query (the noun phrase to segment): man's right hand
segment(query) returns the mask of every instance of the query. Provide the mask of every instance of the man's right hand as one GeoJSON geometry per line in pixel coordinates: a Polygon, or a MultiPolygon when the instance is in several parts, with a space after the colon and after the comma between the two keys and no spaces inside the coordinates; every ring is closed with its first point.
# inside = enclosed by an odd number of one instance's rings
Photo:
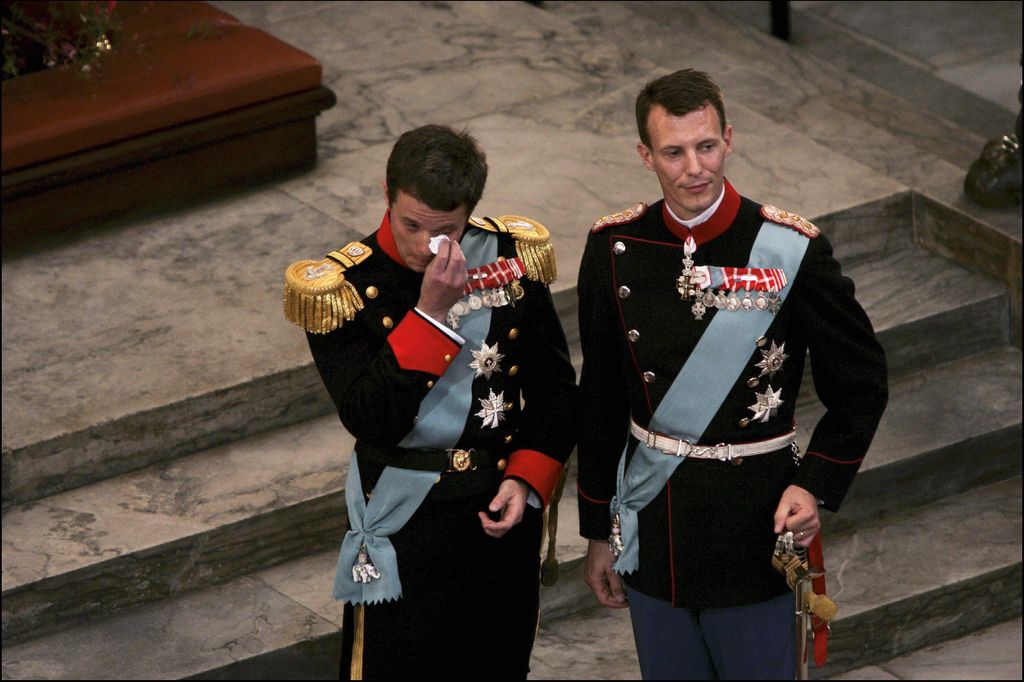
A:
{"type": "Polygon", "coordinates": [[[430,261],[425,270],[417,308],[441,323],[445,323],[449,310],[462,296],[467,279],[466,260],[458,242],[448,239],[439,244],[437,255],[430,261]]]}
{"type": "Polygon", "coordinates": [[[610,549],[607,541],[590,539],[588,547],[586,569],[584,580],[602,605],[612,608],[623,608],[628,606],[626,595],[621,577],[612,568],[615,558],[610,549]]]}

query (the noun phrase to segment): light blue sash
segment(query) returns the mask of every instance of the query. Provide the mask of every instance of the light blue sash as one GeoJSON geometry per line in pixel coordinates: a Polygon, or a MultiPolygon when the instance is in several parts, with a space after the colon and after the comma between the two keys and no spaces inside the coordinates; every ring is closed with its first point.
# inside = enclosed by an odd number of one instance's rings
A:
{"type": "MultiPolygon", "coordinates": [[[[344,537],[338,561],[333,591],[333,598],[353,604],[376,603],[398,599],[402,593],[395,550],[388,537],[402,528],[420,506],[439,476],[438,472],[385,467],[368,503],[364,498],[356,454],[352,453],[346,487],[346,499],[351,530],[344,537]],[[369,559],[379,572],[380,578],[364,583],[353,580],[353,568],[364,545],[369,559]]],[[[464,317],[459,332],[466,342],[446,372],[441,376],[421,403],[416,424],[398,446],[404,448],[442,449],[454,447],[462,434],[473,401],[472,384],[476,372],[467,366],[472,360],[471,351],[480,347],[490,327],[491,308],[484,307],[464,317]]],[[[484,231],[472,230],[466,233],[460,244],[470,268],[493,262],[497,259],[497,236],[484,231]]]]}
{"type": "MultiPolygon", "coordinates": [[[[651,418],[648,429],[696,444],[721,406],[750,357],[754,341],[764,335],[774,318],[769,310],[755,310],[739,312],[718,311],[651,418]]],[[[617,480],[617,493],[611,504],[611,513],[619,515],[623,549],[615,564],[615,570],[622,575],[638,569],[638,514],[661,490],[684,458],[667,455],[640,442],[629,464],[625,466],[627,447],[620,459],[617,480]]],[[[809,239],[797,231],[765,221],[761,227],[751,252],[748,267],[775,267],[783,269],[789,281],[779,293],[780,303],[785,300],[804,256],[809,239]]]]}

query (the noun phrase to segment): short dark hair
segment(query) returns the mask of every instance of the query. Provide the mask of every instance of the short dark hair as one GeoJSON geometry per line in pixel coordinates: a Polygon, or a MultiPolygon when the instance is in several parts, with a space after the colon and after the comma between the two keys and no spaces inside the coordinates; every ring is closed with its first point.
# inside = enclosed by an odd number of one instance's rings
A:
{"type": "Polygon", "coordinates": [[[672,116],[682,116],[698,110],[709,104],[714,107],[720,120],[721,132],[725,132],[726,121],[723,101],[721,91],[708,74],[691,69],[683,69],[648,82],[638,95],[636,101],[636,115],[638,131],[643,144],[649,148],[651,144],[647,124],[651,108],[655,105],[660,105],[672,116]]]}
{"type": "Polygon", "coordinates": [[[457,131],[447,126],[427,125],[403,133],[395,144],[388,159],[386,171],[387,193],[389,204],[394,203],[400,190],[438,211],[452,211],[464,205],[470,214],[482,196],[488,172],[486,157],[476,140],[466,131],[457,131]]]}

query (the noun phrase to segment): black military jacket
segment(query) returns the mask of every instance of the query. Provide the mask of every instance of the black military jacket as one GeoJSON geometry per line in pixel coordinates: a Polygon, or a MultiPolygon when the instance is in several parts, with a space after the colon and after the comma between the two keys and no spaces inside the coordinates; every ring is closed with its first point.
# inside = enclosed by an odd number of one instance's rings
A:
{"type": "MultiPolygon", "coordinates": [[[[423,275],[406,268],[389,240],[378,237],[390,227],[386,217],[380,229],[361,242],[373,251],[370,257],[344,271],[345,279],[355,286],[365,307],[341,327],[327,334],[306,333],[317,368],[345,426],[354,437],[365,491],[369,494],[385,465],[403,466],[403,453],[397,446],[413,427],[421,402],[458,352],[460,346],[415,311],[423,275]]],[[[547,503],[563,466],[574,445],[573,412],[576,400],[575,372],[569,360],[566,341],[547,286],[523,277],[521,281],[525,296],[514,305],[493,308],[486,343],[505,356],[500,362],[501,371],[473,379],[473,403],[456,447],[481,449],[495,454],[496,470],[444,474],[431,496],[449,498],[481,493],[481,488],[493,488],[503,475],[524,479],[547,503]],[[494,429],[475,414],[492,392],[503,397],[503,418],[494,429]]],[[[499,234],[498,254],[510,259],[516,256],[515,240],[507,234],[499,234]]],[[[478,228],[469,223],[467,232],[478,228]]]]}
{"type": "MultiPolygon", "coordinates": [[[[639,515],[639,569],[624,579],[646,594],[686,607],[731,606],[764,601],[788,589],[770,564],[774,544],[773,517],[783,490],[792,483],[809,490],[829,510],[837,510],[869,446],[887,400],[885,357],[866,315],[854,297],[854,283],[843,275],[826,237],[813,237],[797,273],[786,273],[793,286],[759,345],[754,337],[749,340],[750,354],[743,373],[728,380],[732,388],[698,443],[703,444],[754,442],[785,434],[794,427],[794,412],[808,350],[817,394],[827,408],[798,467],[790,449],[743,459],[741,464],[689,458],[680,465],[659,495],[639,515]],[[771,386],[783,402],[767,422],[752,421],[757,397],[771,386]],[[758,366],[774,343],[787,356],[774,376],[763,375],[758,366]]],[[[596,540],[609,534],[609,502],[615,493],[616,467],[628,439],[631,453],[637,441],[628,435],[630,415],[644,428],[714,315],[746,314],[711,308],[697,321],[676,290],[684,244],[667,226],[662,200],[638,216],[595,229],[589,236],[579,275],[579,320],[584,362],[581,378],[581,425],[579,447],[579,498],[581,535],[596,540]]],[[[722,233],[699,245],[693,258],[696,265],[745,267],[761,223],[760,205],[739,196],[727,184],[736,216],[722,233]]]]}

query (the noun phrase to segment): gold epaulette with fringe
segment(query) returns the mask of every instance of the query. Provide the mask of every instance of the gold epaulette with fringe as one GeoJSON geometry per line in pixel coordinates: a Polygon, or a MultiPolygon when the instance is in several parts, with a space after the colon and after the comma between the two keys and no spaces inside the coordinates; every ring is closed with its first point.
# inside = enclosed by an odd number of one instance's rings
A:
{"type": "Polygon", "coordinates": [[[527,217],[515,215],[504,215],[497,218],[486,217],[482,219],[471,216],[469,223],[477,227],[492,232],[510,234],[515,241],[517,254],[524,265],[528,278],[549,285],[557,280],[557,265],[553,246],[550,239],[550,232],[544,225],[527,217]]]}
{"type": "Polygon", "coordinates": [[[300,260],[287,267],[285,274],[284,299],[284,312],[286,319],[310,333],[325,334],[340,328],[345,321],[351,321],[364,305],[355,287],[345,279],[344,274],[347,269],[361,262],[371,255],[372,249],[359,242],[351,242],[340,249],[329,253],[322,261],[300,260]]]}
{"type": "Polygon", "coordinates": [[[633,206],[618,212],[603,217],[596,221],[591,230],[592,233],[597,233],[609,226],[626,224],[634,221],[645,215],[648,209],[648,205],[642,201],[633,206]]]}
{"type": "Polygon", "coordinates": [[[780,209],[774,206],[765,204],[760,208],[760,215],[769,221],[790,227],[810,238],[816,238],[820,233],[820,229],[812,223],[799,215],[786,211],[780,209]]]}

